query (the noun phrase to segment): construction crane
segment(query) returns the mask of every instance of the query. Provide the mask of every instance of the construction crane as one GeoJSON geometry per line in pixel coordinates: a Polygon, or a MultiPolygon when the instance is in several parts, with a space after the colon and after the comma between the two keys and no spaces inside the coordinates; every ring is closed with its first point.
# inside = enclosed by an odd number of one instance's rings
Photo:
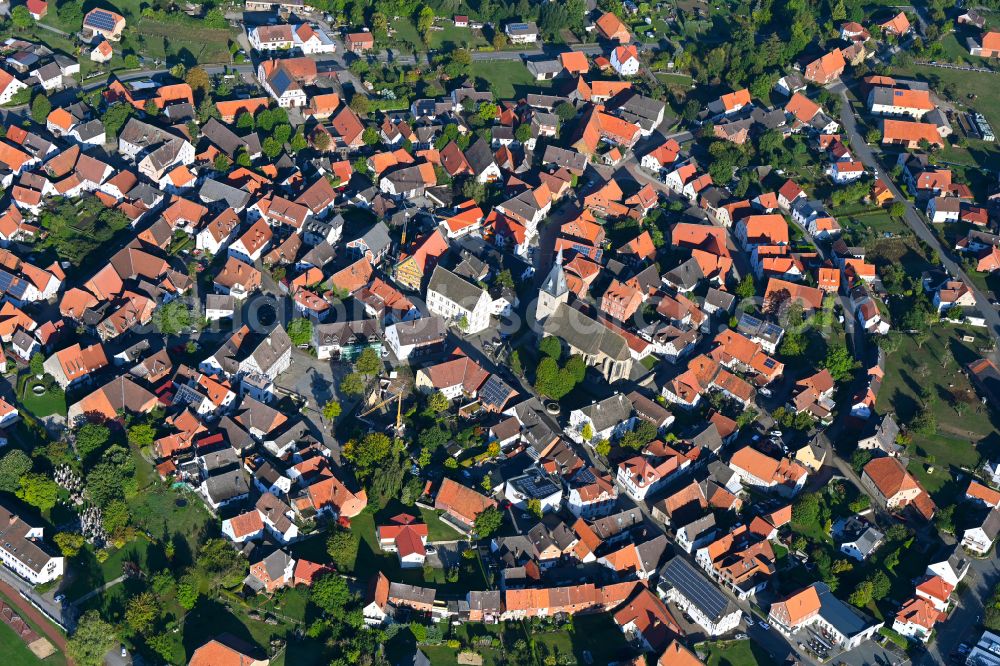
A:
{"type": "Polygon", "coordinates": [[[397,407],[395,428],[397,432],[402,432],[401,405],[402,404],[403,392],[401,391],[397,394],[393,395],[381,401],[372,407],[359,414],[357,418],[363,418],[376,411],[384,407],[393,401],[397,401],[397,407]]]}

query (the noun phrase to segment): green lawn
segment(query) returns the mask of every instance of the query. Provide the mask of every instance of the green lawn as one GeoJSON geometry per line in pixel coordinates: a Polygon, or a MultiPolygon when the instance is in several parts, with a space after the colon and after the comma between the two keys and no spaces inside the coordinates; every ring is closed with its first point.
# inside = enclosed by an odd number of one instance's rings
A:
{"type": "Polygon", "coordinates": [[[452,47],[467,48],[476,48],[489,45],[487,41],[480,30],[474,30],[467,28],[456,27],[451,19],[446,19],[435,24],[443,29],[431,31],[429,36],[431,49],[447,49],[452,47]]]}
{"type": "Polygon", "coordinates": [[[476,79],[483,79],[489,85],[493,87],[498,98],[507,99],[522,95],[527,91],[550,87],[550,82],[536,82],[527,69],[524,63],[518,60],[512,61],[473,61],[471,68],[472,77],[476,79]]]}
{"type": "Polygon", "coordinates": [[[70,601],[78,599],[93,590],[123,575],[123,561],[133,561],[145,572],[156,571],[163,567],[163,562],[158,561],[162,555],[161,549],[152,545],[145,537],[141,537],[114,551],[103,563],[98,562],[89,546],[83,549],[77,557],[70,561],[73,577],[72,582],[63,592],[70,601]]]}
{"type": "Polygon", "coordinates": [[[696,646],[698,652],[705,655],[704,660],[706,666],[762,666],[774,663],[768,655],[760,648],[747,640],[740,641],[720,641],[703,643],[696,646]]]}
{"type": "Polygon", "coordinates": [[[41,664],[47,664],[65,663],[65,660],[59,652],[44,660],[38,659],[21,639],[4,623],[0,621],[0,652],[3,656],[5,666],[37,666],[41,664]]]}
{"type": "MultiPolygon", "coordinates": [[[[37,383],[33,378],[29,378],[24,384],[24,388],[21,395],[21,403],[26,410],[36,417],[40,418],[56,414],[65,416],[67,412],[65,393],[61,390],[51,390],[39,396],[35,395],[31,388],[37,383]]],[[[55,389],[59,387],[54,385],[55,389]]]]}
{"type": "Polygon", "coordinates": [[[180,554],[182,563],[188,560],[191,552],[195,549],[207,525],[213,520],[199,498],[187,493],[182,493],[161,484],[158,479],[151,485],[142,487],[150,481],[143,479],[144,473],[150,474],[149,465],[140,457],[136,455],[139,480],[143,490],[128,502],[133,522],[136,526],[153,534],[154,538],[164,541],[171,540],[175,550],[175,558],[180,554]]]}

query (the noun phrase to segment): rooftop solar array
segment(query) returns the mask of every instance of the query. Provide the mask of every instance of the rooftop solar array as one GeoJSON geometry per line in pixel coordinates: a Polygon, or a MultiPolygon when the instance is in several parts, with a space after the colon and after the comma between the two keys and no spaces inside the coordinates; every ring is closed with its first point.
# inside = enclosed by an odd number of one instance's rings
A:
{"type": "Polygon", "coordinates": [[[114,29],[117,22],[115,16],[109,12],[102,10],[94,10],[87,16],[87,25],[102,30],[106,30],[110,31],[114,29]]]}
{"type": "Polygon", "coordinates": [[[489,377],[478,392],[478,396],[483,404],[492,405],[502,405],[510,396],[511,389],[501,378],[494,374],[489,377]]]}
{"type": "Polygon", "coordinates": [[[685,560],[680,557],[675,557],[666,564],[661,572],[661,577],[675,587],[686,598],[697,607],[709,618],[715,620],[721,618],[729,605],[728,599],[704,576],[685,560]]]}

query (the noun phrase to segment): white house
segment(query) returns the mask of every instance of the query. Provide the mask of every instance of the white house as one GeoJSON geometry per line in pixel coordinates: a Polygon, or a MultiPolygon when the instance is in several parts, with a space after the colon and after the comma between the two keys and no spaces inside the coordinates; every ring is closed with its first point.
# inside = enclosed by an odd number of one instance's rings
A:
{"type": "Polygon", "coordinates": [[[612,67],[618,74],[628,77],[635,76],[638,72],[640,65],[637,49],[634,45],[622,45],[617,47],[612,51],[610,60],[612,67]]]}
{"type": "Polygon", "coordinates": [[[986,516],[980,524],[963,532],[961,544],[964,548],[978,555],[984,555],[990,551],[1000,531],[1000,510],[994,508],[986,516]]]}
{"type": "Polygon", "coordinates": [[[574,410],[570,413],[569,424],[566,434],[576,443],[595,442],[602,439],[610,441],[619,437],[631,428],[633,423],[631,402],[624,394],[618,393],[599,402],[595,401],[588,406],[574,410]],[[592,434],[586,441],[583,436],[583,431],[589,425],[592,434]]]}
{"type": "Polygon", "coordinates": [[[385,328],[385,342],[396,358],[403,361],[440,350],[447,337],[447,320],[441,317],[433,316],[408,321],[398,322],[385,328]]]}
{"type": "Polygon", "coordinates": [[[473,334],[485,330],[490,325],[490,314],[493,302],[486,290],[462,278],[437,264],[431,277],[427,291],[427,306],[430,313],[441,317],[458,325],[463,332],[473,334]]]}
{"type": "Polygon", "coordinates": [[[661,598],[674,604],[684,612],[710,636],[724,635],[736,629],[742,618],[742,611],[708,579],[685,559],[676,555],[660,570],[657,591],[661,598]]]}
{"type": "Polygon", "coordinates": [[[34,526],[30,524],[6,505],[0,502],[0,560],[9,569],[35,586],[54,580],[62,575],[64,570],[64,557],[54,556],[49,554],[43,544],[43,528],[34,526]]]}
{"type": "Polygon", "coordinates": [[[925,572],[929,576],[940,576],[944,581],[953,586],[957,586],[960,581],[964,579],[970,569],[971,563],[967,558],[956,544],[948,556],[944,559],[933,562],[928,565],[925,572]]]}

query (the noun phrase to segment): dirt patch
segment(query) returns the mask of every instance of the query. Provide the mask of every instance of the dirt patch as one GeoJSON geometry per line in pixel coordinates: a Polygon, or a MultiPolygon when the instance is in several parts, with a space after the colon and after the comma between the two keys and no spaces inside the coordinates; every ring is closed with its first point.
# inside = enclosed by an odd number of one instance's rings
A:
{"type": "Polygon", "coordinates": [[[56,649],[49,640],[41,637],[27,645],[28,647],[38,659],[43,660],[55,653],[56,649]]]}

